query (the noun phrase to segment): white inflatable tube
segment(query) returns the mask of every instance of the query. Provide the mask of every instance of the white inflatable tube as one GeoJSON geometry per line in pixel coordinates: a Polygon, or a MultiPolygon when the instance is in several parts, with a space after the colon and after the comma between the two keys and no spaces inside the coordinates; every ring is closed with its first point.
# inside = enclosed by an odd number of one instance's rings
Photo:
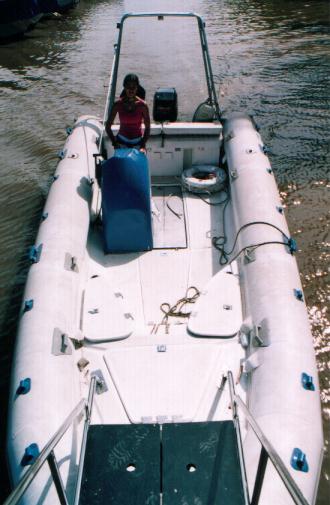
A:
{"type": "MultiPolygon", "coordinates": [[[[94,118],[83,117],[78,120],[66,142],[45,206],[42,220],[35,244],[41,255],[36,254],[28,275],[21,312],[12,372],[12,387],[9,403],[9,413],[8,458],[14,485],[26,470],[21,464],[25,449],[33,443],[42,449],[80,399],[78,367],[73,361],[73,354],[54,355],[53,351],[54,334],[67,335],[69,347],[73,345],[70,337],[75,338],[79,323],[81,295],[80,290],[81,277],[84,273],[84,260],[90,220],[91,183],[95,176],[93,154],[98,152],[97,144],[102,131],[102,124],[94,118]],[[31,378],[31,389],[27,394],[17,395],[17,389],[22,379],[31,378]]],[[[74,488],[77,458],[77,428],[75,424],[55,451],[64,484],[69,491],[74,488]]],[[[38,503],[41,498],[46,503],[58,503],[57,497],[47,464],[39,474],[21,502],[27,504],[38,503]]]]}
{"type": "MultiPolygon", "coordinates": [[[[323,443],[318,378],[312,338],[298,270],[295,258],[286,244],[290,236],[282,208],[276,183],[261,138],[250,119],[243,115],[227,120],[224,127],[225,150],[230,178],[230,186],[236,233],[242,229],[238,236],[237,243],[234,253],[248,249],[250,258],[240,254],[239,267],[242,283],[244,306],[244,316],[247,322],[243,330],[250,340],[244,365],[248,388],[249,409],[257,422],[277,451],[309,503],[315,502],[323,448],[323,443]],[[294,449],[299,449],[305,455],[307,464],[303,471],[292,467],[291,462],[294,449]],[[314,389],[310,390],[303,386],[302,373],[312,377],[314,389]],[[254,326],[258,326],[260,331],[259,340],[255,338],[254,326]]],[[[266,505],[273,502],[275,495],[277,505],[291,505],[292,501],[284,486],[275,474],[269,461],[265,479],[265,483],[259,504],[266,505]]],[[[253,488],[261,446],[249,428],[244,443],[244,450],[249,483],[249,489],[253,488]]]]}

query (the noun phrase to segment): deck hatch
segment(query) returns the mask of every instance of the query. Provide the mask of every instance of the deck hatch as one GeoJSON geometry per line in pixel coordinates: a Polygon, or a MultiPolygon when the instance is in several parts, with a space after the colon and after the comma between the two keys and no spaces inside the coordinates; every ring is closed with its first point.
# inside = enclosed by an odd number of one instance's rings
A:
{"type": "Polygon", "coordinates": [[[162,436],[163,494],[163,505],[179,505],[183,503],[204,505],[217,504],[244,505],[244,498],[234,424],[231,420],[221,422],[209,422],[170,424],[163,425],[162,436]]]}
{"type": "Polygon", "coordinates": [[[227,338],[232,337],[237,334],[242,323],[242,312],[241,295],[239,281],[239,277],[225,270],[222,270],[212,277],[210,281],[205,285],[195,305],[188,322],[188,330],[194,335],[198,337],[220,337],[227,338]]]}
{"type": "Polygon", "coordinates": [[[245,505],[234,426],[232,421],[220,422],[176,423],[157,425],[94,425],[89,428],[79,505],[103,505],[107,503],[114,505],[159,505],[182,505],[183,503],[204,505],[215,504],[245,505]]]}
{"type": "Polygon", "coordinates": [[[82,311],[81,329],[86,340],[95,343],[124,339],[130,336],[134,328],[134,316],[129,313],[124,296],[105,278],[101,276],[93,276],[88,280],[84,297],[84,301],[82,311]]]}
{"type": "Polygon", "coordinates": [[[151,207],[152,213],[153,235],[153,249],[180,248],[187,248],[187,238],[185,220],[185,215],[181,187],[176,185],[170,186],[166,185],[152,186],[152,203],[151,207]]]}
{"type": "Polygon", "coordinates": [[[137,505],[144,504],[159,505],[160,479],[159,426],[151,425],[94,425],[89,428],[79,505],[129,505],[133,503],[137,505]]]}

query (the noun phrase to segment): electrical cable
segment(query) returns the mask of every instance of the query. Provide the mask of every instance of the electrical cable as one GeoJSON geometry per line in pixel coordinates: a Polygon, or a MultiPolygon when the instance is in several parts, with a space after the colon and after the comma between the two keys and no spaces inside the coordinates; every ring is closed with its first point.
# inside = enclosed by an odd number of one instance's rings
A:
{"type": "Polygon", "coordinates": [[[243,247],[230,261],[229,263],[228,263],[228,259],[226,263],[224,263],[222,264],[230,264],[238,258],[244,251],[252,249],[253,250],[257,249],[259,247],[266,245],[272,244],[283,245],[287,246],[288,244],[284,242],[278,241],[268,241],[257,244],[255,244],[243,247]]]}
{"type": "MultiPolygon", "coordinates": [[[[227,238],[224,229],[224,234],[221,236],[212,238],[212,244],[220,253],[219,264],[224,265],[228,263],[228,257],[232,254],[235,249],[237,242],[239,234],[245,229],[250,226],[259,224],[266,225],[272,227],[278,231],[284,236],[287,241],[289,241],[289,237],[278,227],[274,224],[262,221],[256,221],[248,223],[241,226],[237,233],[231,251],[225,251],[224,246],[227,240],[227,238]]],[[[289,245],[285,242],[273,241],[269,241],[258,244],[246,246],[230,261],[230,263],[235,260],[244,250],[252,248],[256,248],[262,245],[269,244],[276,244],[289,245]]]]}
{"type": "MultiPolygon", "coordinates": [[[[179,219],[183,218],[182,217],[182,214],[180,214],[173,209],[171,207],[169,204],[170,199],[175,196],[177,196],[179,199],[179,195],[175,195],[171,194],[166,198],[166,205],[169,210],[179,219]]],[[[180,201],[181,203],[181,200],[180,201]]]]}
{"type": "MultiPolygon", "coordinates": [[[[208,205],[213,206],[221,205],[226,203],[229,199],[229,196],[227,190],[224,189],[220,191],[223,192],[227,195],[225,199],[219,202],[209,202],[203,198],[203,197],[201,194],[197,193],[196,194],[202,201],[208,205]]],[[[213,193],[209,193],[209,198],[212,194],[213,193]]]]}

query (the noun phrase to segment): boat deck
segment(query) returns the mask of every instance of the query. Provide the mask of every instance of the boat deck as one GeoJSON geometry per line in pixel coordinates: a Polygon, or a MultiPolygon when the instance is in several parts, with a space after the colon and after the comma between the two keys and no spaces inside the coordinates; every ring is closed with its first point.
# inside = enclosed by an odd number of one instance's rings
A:
{"type": "Polygon", "coordinates": [[[152,202],[154,249],[146,253],[104,254],[100,230],[96,225],[90,232],[88,248],[90,259],[81,320],[81,329],[86,339],[81,354],[91,363],[91,370],[100,370],[109,390],[95,399],[99,407],[94,410],[94,423],[141,423],[214,420],[231,418],[227,404],[225,409],[219,406],[219,386],[222,374],[229,370],[238,375],[240,360],[243,356],[243,350],[237,339],[237,333],[242,321],[241,297],[236,265],[221,267],[219,263],[219,252],[212,246],[211,238],[223,232],[222,205],[208,205],[223,201],[223,194],[216,194],[205,199],[181,190],[181,184],[173,178],[156,178],[152,185],[152,202]],[[186,303],[180,311],[191,313],[190,318],[164,314],[186,296],[196,303],[186,303]],[[111,402],[106,399],[111,393],[111,402]]]}

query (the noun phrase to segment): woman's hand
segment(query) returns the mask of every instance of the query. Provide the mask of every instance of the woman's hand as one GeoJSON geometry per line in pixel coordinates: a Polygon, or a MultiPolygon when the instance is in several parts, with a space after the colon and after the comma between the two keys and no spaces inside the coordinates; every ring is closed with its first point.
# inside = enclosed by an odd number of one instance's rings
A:
{"type": "Polygon", "coordinates": [[[141,146],[139,150],[140,152],[146,155],[146,151],[147,153],[146,148],[145,146],[141,146]]]}

